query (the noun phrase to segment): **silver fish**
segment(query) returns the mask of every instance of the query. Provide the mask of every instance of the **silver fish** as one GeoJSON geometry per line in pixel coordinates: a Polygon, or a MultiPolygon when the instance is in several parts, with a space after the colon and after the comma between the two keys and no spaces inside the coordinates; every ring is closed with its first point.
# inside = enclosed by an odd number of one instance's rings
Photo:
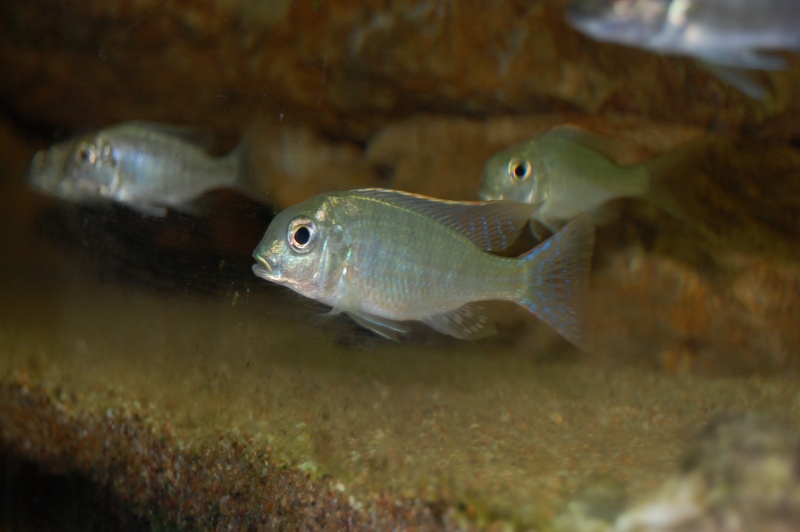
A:
{"type": "Polygon", "coordinates": [[[586,218],[578,218],[558,234],[521,257],[509,258],[489,253],[505,249],[519,235],[529,219],[532,206],[513,202],[451,202],[380,188],[321,194],[276,215],[253,254],[258,263],[253,266],[254,274],[333,307],[332,313],[345,312],[361,325],[393,340],[408,329],[400,322],[416,319],[443,333],[462,339],[476,339],[496,332],[493,325],[478,303],[487,300],[507,300],[522,305],[578,346],[585,346],[585,331],[580,305],[585,292],[594,236],[592,225],[586,218]]]}
{"type": "Polygon", "coordinates": [[[684,218],[670,193],[661,184],[665,177],[690,164],[693,158],[702,153],[702,142],[689,143],[682,149],[637,166],[622,167],[609,160],[609,139],[588,132],[572,126],[560,126],[530,140],[518,143],[493,155],[485,165],[478,196],[485,200],[508,200],[541,205],[532,212],[532,217],[551,231],[556,231],[570,220],[584,213],[593,213],[596,221],[602,221],[602,205],[619,198],[643,198],[651,201],[671,214],[684,218]]]}
{"type": "Polygon", "coordinates": [[[57,144],[35,155],[29,171],[29,183],[38,190],[61,199],[82,203],[104,201],[117,202],[149,215],[165,216],[168,208],[192,212],[191,202],[209,190],[227,187],[239,188],[243,182],[245,165],[241,165],[243,149],[239,148],[226,157],[214,158],[205,152],[212,142],[210,137],[190,128],[145,122],[126,122],[57,144]]]}
{"type": "Polygon", "coordinates": [[[796,0],[577,0],[567,7],[566,14],[567,21],[578,30],[597,40],[613,42],[667,54],[690,56],[705,61],[712,71],[750,96],[763,98],[763,89],[748,75],[731,69],[782,70],[787,64],[783,58],[768,52],[785,51],[800,52],[800,3],[796,0]]]}

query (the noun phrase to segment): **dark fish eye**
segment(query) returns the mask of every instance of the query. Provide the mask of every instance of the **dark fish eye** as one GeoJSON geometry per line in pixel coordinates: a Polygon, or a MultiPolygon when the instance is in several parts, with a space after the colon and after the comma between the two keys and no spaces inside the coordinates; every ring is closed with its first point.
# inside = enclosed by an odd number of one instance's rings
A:
{"type": "Polygon", "coordinates": [[[78,148],[76,156],[79,163],[94,164],[96,161],[97,155],[95,147],[93,145],[86,143],[82,143],[78,148]]]}
{"type": "Polygon", "coordinates": [[[523,180],[527,178],[531,175],[531,165],[529,161],[525,160],[512,159],[509,163],[508,170],[509,175],[515,180],[519,181],[523,180]]]}
{"type": "Polygon", "coordinates": [[[307,245],[311,237],[310,230],[305,226],[297,227],[293,236],[294,243],[298,246],[303,246],[307,245]]]}
{"type": "Polygon", "coordinates": [[[316,225],[312,220],[306,217],[297,217],[290,223],[288,233],[288,241],[292,249],[297,252],[302,253],[308,252],[314,246],[318,232],[316,225]]]}

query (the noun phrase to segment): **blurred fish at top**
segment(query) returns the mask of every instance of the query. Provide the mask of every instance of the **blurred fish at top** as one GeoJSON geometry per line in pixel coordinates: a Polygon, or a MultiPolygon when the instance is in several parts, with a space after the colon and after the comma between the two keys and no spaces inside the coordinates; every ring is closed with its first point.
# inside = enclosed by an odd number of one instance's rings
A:
{"type": "MultiPolygon", "coordinates": [[[[612,159],[614,139],[602,136],[574,126],[565,125],[556,127],[532,139],[517,143],[493,155],[485,165],[478,196],[485,200],[508,200],[540,205],[532,213],[532,219],[554,233],[570,220],[584,213],[592,213],[595,221],[600,222],[605,217],[603,207],[607,202],[620,198],[640,198],[650,201],[670,214],[684,221],[688,221],[674,192],[674,181],[685,178],[704,154],[708,141],[704,138],[690,142],[642,164],[633,166],[618,166],[612,159]]],[[[532,228],[539,237],[535,223],[532,228]]]]}
{"type": "Polygon", "coordinates": [[[577,0],[566,8],[566,19],[573,27],[595,39],[627,45],[662,53],[689,56],[702,60],[712,72],[751,97],[763,99],[766,93],[748,70],[783,70],[786,65],[786,60],[773,52],[784,51],[800,52],[800,2],[796,0],[577,0]]]}
{"type": "Polygon", "coordinates": [[[247,194],[255,185],[244,142],[227,156],[213,157],[206,153],[212,142],[211,135],[193,128],[146,122],[130,121],[60,143],[39,152],[34,156],[29,173],[29,183],[38,190],[61,199],[81,203],[108,201],[118,202],[143,213],[154,216],[165,216],[168,208],[186,212],[196,212],[191,203],[205,192],[220,188],[233,188],[247,194]]]}

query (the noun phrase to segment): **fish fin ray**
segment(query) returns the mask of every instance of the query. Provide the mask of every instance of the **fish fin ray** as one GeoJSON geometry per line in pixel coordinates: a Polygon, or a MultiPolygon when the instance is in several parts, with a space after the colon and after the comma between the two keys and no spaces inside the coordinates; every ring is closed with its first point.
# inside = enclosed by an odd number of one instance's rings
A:
{"type": "Polygon", "coordinates": [[[645,163],[645,167],[648,173],[648,188],[644,197],[661,210],[706,236],[711,236],[698,218],[688,212],[681,198],[680,193],[685,190],[685,183],[702,178],[704,161],[709,157],[709,150],[717,140],[714,136],[702,135],[687,142],[645,163]]]}
{"type": "Polygon", "coordinates": [[[135,211],[147,216],[163,218],[167,216],[168,210],[166,206],[149,203],[135,202],[137,203],[122,203],[126,206],[135,211]]]}
{"type": "Polygon", "coordinates": [[[765,101],[768,96],[768,91],[762,82],[758,71],[750,69],[739,68],[732,66],[724,65],[703,61],[704,67],[718,78],[723,81],[729,84],[745,95],[753,99],[761,101],[765,101]]]}
{"type": "Polygon", "coordinates": [[[778,71],[783,70],[787,67],[787,60],[779,55],[753,49],[733,50],[710,50],[700,55],[700,59],[707,65],[717,66],[725,68],[756,70],[778,71]]]}
{"type": "Polygon", "coordinates": [[[619,156],[619,140],[594,132],[590,131],[579,126],[568,124],[554,126],[544,134],[549,136],[566,140],[577,143],[598,153],[609,160],[610,162],[614,162],[619,156]]]}
{"type": "Polygon", "coordinates": [[[464,236],[485,251],[501,251],[510,246],[519,236],[532,215],[539,208],[539,204],[534,205],[507,201],[473,202],[440,200],[420,195],[384,189],[362,189],[358,191],[364,196],[384,201],[424,214],[464,236]]]}
{"type": "Polygon", "coordinates": [[[525,286],[519,302],[572,343],[586,351],[590,350],[591,342],[587,331],[584,308],[594,241],[594,228],[589,215],[581,215],[572,220],[558,233],[523,256],[522,260],[526,261],[525,286]]]}
{"type": "Polygon", "coordinates": [[[463,340],[477,340],[497,333],[496,328],[481,305],[474,303],[469,303],[450,311],[425,317],[421,321],[437,331],[463,340]]]}
{"type": "Polygon", "coordinates": [[[200,149],[206,152],[212,148],[214,143],[214,136],[212,132],[203,128],[191,126],[143,121],[128,121],[119,125],[126,127],[133,127],[154,132],[160,134],[170,136],[179,139],[200,149]]]}
{"type": "Polygon", "coordinates": [[[552,231],[548,227],[549,224],[534,218],[529,221],[529,228],[531,233],[540,243],[546,240],[550,236],[552,235],[552,231]]]}
{"type": "Polygon", "coordinates": [[[370,330],[379,335],[385,338],[396,342],[399,341],[399,336],[408,332],[408,328],[403,325],[398,321],[385,318],[361,311],[348,310],[344,312],[350,316],[357,324],[366,329],[370,330]]]}
{"type": "Polygon", "coordinates": [[[260,170],[254,159],[254,145],[255,133],[251,131],[246,133],[240,142],[227,157],[231,166],[235,169],[236,179],[233,186],[236,190],[256,202],[267,203],[271,201],[271,193],[270,184],[264,172],[260,170]]]}

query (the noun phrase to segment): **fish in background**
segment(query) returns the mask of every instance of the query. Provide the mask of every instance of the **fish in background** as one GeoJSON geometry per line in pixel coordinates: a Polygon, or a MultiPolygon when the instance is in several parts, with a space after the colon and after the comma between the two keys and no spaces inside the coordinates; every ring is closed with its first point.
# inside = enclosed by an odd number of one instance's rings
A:
{"type": "MultiPolygon", "coordinates": [[[[670,214],[684,221],[688,221],[668,183],[689,172],[696,160],[704,154],[705,140],[691,141],[683,146],[640,165],[624,167],[613,162],[610,157],[610,144],[613,140],[573,126],[558,126],[535,138],[515,144],[493,155],[485,164],[479,195],[484,200],[508,200],[539,205],[532,213],[532,218],[551,232],[557,231],[570,220],[584,213],[591,213],[595,223],[601,223],[609,217],[603,206],[610,201],[621,198],[640,198],[650,201],[670,214]]],[[[531,226],[538,237],[542,234],[535,225],[531,226]]]]}
{"type": "Polygon", "coordinates": [[[28,180],[34,188],[63,200],[81,203],[116,202],[151,216],[165,217],[168,208],[191,213],[198,211],[191,203],[207,191],[222,188],[234,188],[247,195],[258,186],[248,160],[246,141],[225,157],[213,157],[206,153],[212,142],[211,134],[187,127],[136,121],[130,121],[59,143],[37,153],[31,164],[28,180]]]}
{"type": "Polygon", "coordinates": [[[800,3],[796,0],[576,0],[566,8],[566,20],[575,28],[594,39],[622,44],[661,53],[688,56],[701,60],[715,74],[749,96],[758,99],[765,99],[765,91],[751,72],[757,70],[777,71],[786,68],[786,60],[773,52],[783,51],[800,52],[800,3]]]}
{"type": "Polygon", "coordinates": [[[550,239],[518,258],[503,257],[490,252],[505,250],[527,224],[533,206],[514,202],[452,202],[386,189],[363,189],[322,194],[285,210],[276,216],[252,255],[258,262],[252,270],[260,278],[282,285],[334,308],[331,313],[347,313],[360,325],[392,340],[408,330],[402,321],[419,320],[442,333],[461,339],[477,339],[497,332],[480,305],[481,300],[508,300],[523,306],[579,347],[587,345],[582,308],[594,239],[593,225],[586,217],[577,218],[550,239]]]}

